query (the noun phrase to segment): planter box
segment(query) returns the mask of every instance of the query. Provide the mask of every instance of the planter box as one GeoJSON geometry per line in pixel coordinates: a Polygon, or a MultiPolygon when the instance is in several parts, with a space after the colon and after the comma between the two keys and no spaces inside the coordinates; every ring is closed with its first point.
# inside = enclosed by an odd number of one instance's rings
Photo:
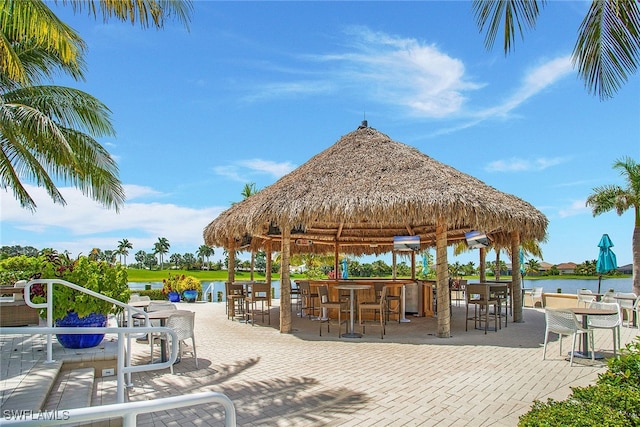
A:
{"type": "Polygon", "coordinates": [[[551,293],[543,293],[543,304],[544,308],[573,308],[578,306],[578,301],[577,294],[551,293]]]}
{"type": "Polygon", "coordinates": [[[13,301],[9,302],[0,302],[0,327],[28,326],[29,325],[38,325],[40,320],[37,309],[30,307],[23,301],[13,301]]]}

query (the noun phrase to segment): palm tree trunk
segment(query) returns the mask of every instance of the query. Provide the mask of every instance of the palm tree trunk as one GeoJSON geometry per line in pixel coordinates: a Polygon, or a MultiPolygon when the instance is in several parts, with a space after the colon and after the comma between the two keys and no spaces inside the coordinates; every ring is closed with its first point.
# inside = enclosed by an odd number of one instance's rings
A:
{"type": "Polygon", "coordinates": [[[635,223],[632,241],[632,259],[633,263],[632,290],[636,295],[640,295],[640,206],[635,207],[635,223]]]}

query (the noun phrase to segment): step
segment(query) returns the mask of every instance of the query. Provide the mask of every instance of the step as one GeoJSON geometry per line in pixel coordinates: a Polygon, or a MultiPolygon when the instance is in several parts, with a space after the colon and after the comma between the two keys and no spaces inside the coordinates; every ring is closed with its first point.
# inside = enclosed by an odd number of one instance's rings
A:
{"type": "Polygon", "coordinates": [[[43,361],[39,361],[26,372],[7,377],[3,377],[6,382],[4,390],[10,395],[5,399],[3,399],[2,410],[5,411],[39,411],[44,409],[50,391],[62,367],[62,361],[47,363],[43,361]]]}
{"type": "Polygon", "coordinates": [[[95,369],[90,367],[61,371],[51,390],[44,409],[49,410],[60,410],[86,407],[91,406],[91,401],[93,393],[95,376],[95,369]]]}

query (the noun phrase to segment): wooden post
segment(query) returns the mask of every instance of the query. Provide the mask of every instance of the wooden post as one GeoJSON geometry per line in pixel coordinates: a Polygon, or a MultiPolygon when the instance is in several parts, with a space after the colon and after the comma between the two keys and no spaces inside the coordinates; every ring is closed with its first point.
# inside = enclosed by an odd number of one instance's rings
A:
{"type": "Polygon", "coordinates": [[[486,260],[485,262],[486,254],[486,249],[484,248],[480,248],[479,251],[479,281],[481,282],[485,282],[486,280],[486,260]]]}
{"type": "Polygon", "coordinates": [[[272,279],[272,241],[268,240],[265,244],[266,267],[265,275],[265,279],[267,283],[271,285],[272,279]]]}
{"type": "Polygon", "coordinates": [[[229,239],[228,258],[228,279],[229,283],[233,283],[235,280],[235,241],[233,237],[229,239]]]}
{"type": "Polygon", "coordinates": [[[446,225],[442,219],[437,219],[436,224],[436,271],[437,301],[437,336],[441,338],[450,338],[450,323],[451,319],[450,312],[450,303],[449,282],[448,271],[447,248],[447,229],[446,225]]]}
{"type": "Polygon", "coordinates": [[[513,320],[515,323],[519,323],[523,322],[522,301],[522,291],[520,267],[520,258],[519,254],[520,242],[520,238],[519,231],[511,231],[511,257],[512,269],[513,315],[513,320]]]}
{"type": "Polygon", "coordinates": [[[282,249],[281,252],[281,280],[280,284],[281,288],[280,293],[280,333],[292,333],[291,302],[291,292],[290,269],[290,228],[289,224],[281,224],[282,249]]]}

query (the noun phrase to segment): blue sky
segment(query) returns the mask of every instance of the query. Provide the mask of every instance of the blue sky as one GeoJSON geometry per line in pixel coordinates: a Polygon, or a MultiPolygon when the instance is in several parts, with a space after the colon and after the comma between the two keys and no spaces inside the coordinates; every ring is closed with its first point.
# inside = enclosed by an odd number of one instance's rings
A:
{"type": "MultiPolygon", "coordinates": [[[[128,201],[119,214],[108,211],[61,183],[68,206],[54,206],[37,187],[32,190],[39,207],[35,215],[20,208],[9,193],[1,192],[1,244],[46,247],[86,254],[94,247],[113,250],[124,237],[133,243],[132,255],[139,250],[150,252],[160,236],[170,240],[170,253],[196,252],[203,243],[202,229],[232,202],[239,201],[246,182],[264,188],[357,128],[365,116],[370,126],[492,186],[529,202],[549,217],[548,242],[542,246],[545,262],[556,263],[596,259],[601,234],[609,233],[620,265],[631,263],[632,214],[607,213],[594,218],[584,202],[595,186],[624,183],[611,164],[624,155],[640,159],[640,78],[636,74],[611,101],[602,102],[588,94],[571,65],[570,55],[589,2],[550,2],[542,12],[536,29],[516,41],[515,51],[506,57],[499,43],[489,52],[475,25],[469,2],[196,2],[189,32],[177,23],[169,23],[164,30],[144,30],[126,23],[104,23],[60,6],[51,6],[61,19],[76,29],[88,44],[86,83],[57,77],[55,83],[79,88],[97,97],[111,109],[117,137],[100,140],[118,162],[128,201]]],[[[477,251],[448,259],[452,262],[477,262],[477,251]]],[[[215,248],[214,260],[223,257],[223,249],[215,248]]]]}

